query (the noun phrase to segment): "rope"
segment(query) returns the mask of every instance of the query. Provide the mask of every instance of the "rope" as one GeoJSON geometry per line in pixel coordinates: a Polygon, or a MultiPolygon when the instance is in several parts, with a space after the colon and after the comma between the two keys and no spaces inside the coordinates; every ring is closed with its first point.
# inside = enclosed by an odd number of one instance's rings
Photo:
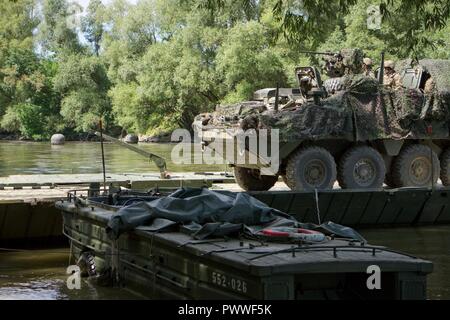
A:
{"type": "Polygon", "coordinates": [[[71,264],[71,260],[73,251],[72,252],[73,248],[73,242],[74,241],[70,240],[70,244],[69,259],[68,263],[69,267],[71,264]]]}

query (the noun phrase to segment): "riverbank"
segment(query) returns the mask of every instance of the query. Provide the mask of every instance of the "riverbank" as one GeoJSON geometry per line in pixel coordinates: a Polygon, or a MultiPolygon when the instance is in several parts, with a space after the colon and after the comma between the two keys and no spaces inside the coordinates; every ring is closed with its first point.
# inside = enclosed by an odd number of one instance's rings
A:
{"type": "MultiPolygon", "coordinates": [[[[175,143],[178,141],[171,141],[171,132],[167,133],[162,133],[154,135],[138,134],[137,136],[140,143],[175,143]]],[[[90,133],[81,133],[77,134],[64,134],[66,142],[97,142],[101,140],[94,134],[90,133]]],[[[50,142],[50,139],[46,140],[36,140],[22,136],[22,135],[14,133],[0,133],[0,141],[17,142],[50,142]]]]}

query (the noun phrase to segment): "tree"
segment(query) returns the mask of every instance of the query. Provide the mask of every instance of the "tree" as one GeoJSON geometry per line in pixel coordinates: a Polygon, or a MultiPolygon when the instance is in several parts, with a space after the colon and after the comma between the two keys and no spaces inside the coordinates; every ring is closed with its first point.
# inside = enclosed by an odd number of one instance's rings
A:
{"type": "MultiPolygon", "coordinates": [[[[410,15],[401,16],[396,12],[389,15],[389,17],[383,20],[379,29],[371,30],[367,28],[367,8],[372,2],[368,0],[361,0],[352,7],[348,15],[345,16],[341,24],[320,47],[321,50],[331,50],[336,51],[343,47],[357,47],[363,49],[367,56],[374,58],[379,61],[380,54],[383,50],[387,54],[387,58],[397,60],[413,57],[424,58],[449,58],[448,50],[450,39],[449,31],[450,25],[447,25],[444,29],[436,31],[415,30],[416,33],[420,33],[428,40],[414,44],[414,48],[402,45],[402,41],[397,41],[398,37],[403,37],[409,30],[413,30],[418,22],[414,19],[411,19],[410,15]]],[[[397,1],[397,6],[401,5],[400,1],[397,1]]]]}
{"type": "Polygon", "coordinates": [[[227,94],[222,101],[227,102],[234,102],[251,99],[253,92],[258,89],[268,87],[284,86],[287,81],[284,71],[282,59],[273,48],[269,46],[269,38],[267,30],[259,22],[253,21],[246,23],[241,23],[230,29],[227,37],[221,46],[217,58],[217,67],[219,74],[223,75],[225,85],[227,94]]]}
{"type": "MultiPolygon", "coordinates": [[[[408,54],[417,53],[417,48],[433,44],[427,36],[427,31],[441,30],[445,27],[450,16],[450,3],[446,0],[379,0],[379,4],[381,13],[384,21],[388,21],[395,30],[392,39],[386,39],[391,47],[400,47],[408,54]],[[397,24],[397,18],[402,18],[403,24],[397,24]]],[[[354,5],[361,2],[356,0],[276,0],[273,9],[274,15],[280,23],[278,33],[293,41],[303,42],[312,41],[315,46],[320,44],[323,34],[327,34],[335,28],[337,21],[349,13],[354,5]]],[[[225,5],[226,1],[204,0],[202,5],[215,12],[219,12],[225,5]]],[[[243,6],[247,7],[253,5],[255,0],[241,0],[243,6]]]]}
{"type": "Polygon", "coordinates": [[[104,30],[103,23],[105,8],[101,0],[90,0],[89,4],[87,8],[87,13],[85,17],[83,17],[82,24],[82,30],[87,40],[93,45],[94,51],[97,56],[99,55],[100,45],[103,36],[104,30]]]}
{"type": "Polygon", "coordinates": [[[62,95],[61,110],[61,114],[67,126],[79,132],[87,132],[95,127],[100,117],[104,117],[107,124],[111,124],[110,111],[110,102],[107,94],[110,84],[106,72],[106,68],[99,58],[92,56],[85,56],[78,54],[74,54],[65,57],[59,64],[59,68],[54,80],[55,86],[55,90],[62,95]]]}
{"type": "Polygon", "coordinates": [[[39,28],[42,48],[44,50],[48,53],[67,53],[67,54],[84,51],[78,40],[77,27],[75,18],[76,12],[82,9],[76,2],[70,4],[65,0],[43,0],[43,19],[39,28]]]}

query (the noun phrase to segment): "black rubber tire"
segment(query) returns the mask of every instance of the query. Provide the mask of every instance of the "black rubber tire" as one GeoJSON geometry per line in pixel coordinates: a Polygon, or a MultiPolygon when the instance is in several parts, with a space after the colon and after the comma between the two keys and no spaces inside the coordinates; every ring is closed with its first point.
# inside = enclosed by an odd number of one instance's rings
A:
{"type": "Polygon", "coordinates": [[[234,168],[234,173],[235,179],[238,185],[243,189],[247,191],[266,191],[273,187],[278,180],[278,176],[272,176],[260,175],[259,169],[252,169],[236,166],[234,168]]]}
{"type": "Polygon", "coordinates": [[[450,186],[450,147],[441,154],[440,165],[441,169],[440,176],[443,186],[450,186]]]}
{"type": "Polygon", "coordinates": [[[374,148],[367,146],[356,146],[358,147],[353,147],[346,151],[339,161],[338,172],[338,182],[342,189],[369,189],[382,188],[385,179],[386,173],[385,163],[380,153],[374,148]],[[372,177],[366,181],[358,180],[357,173],[364,174],[368,170],[358,171],[356,170],[359,163],[362,169],[372,169],[372,177]],[[366,161],[362,163],[361,161],[366,161]]]}
{"type": "Polygon", "coordinates": [[[77,262],[78,267],[80,268],[80,272],[82,277],[91,277],[96,275],[97,274],[96,270],[94,254],[90,251],[86,251],[81,253],[77,262]]]}
{"type": "Polygon", "coordinates": [[[431,171],[434,171],[433,183],[436,184],[440,174],[440,163],[437,154],[429,147],[424,145],[417,144],[413,145],[410,145],[403,149],[393,162],[392,171],[392,176],[394,184],[398,187],[428,187],[432,185],[431,176],[431,171]],[[415,179],[412,170],[414,170],[413,165],[415,161],[421,161],[421,163],[428,166],[428,174],[422,181],[415,179]],[[431,158],[432,156],[433,170],[431,166],[431,158]]]}
{"type": "Polygon", "coordinates": [[[287,161],[285,182],[291,190],[312,190],[316,189],[320,190],[331,189],[336,181],[336,164],[334,159],[330,152],[321,147],[306,147],[298,150],[291,155],[287,161]],[[321,168],[324,172],[322,176],[325,177],[317,184],[313,184],[307,181],[306,173],[305,170],[312,161],[317,161],[321,166],[321,168]]]}

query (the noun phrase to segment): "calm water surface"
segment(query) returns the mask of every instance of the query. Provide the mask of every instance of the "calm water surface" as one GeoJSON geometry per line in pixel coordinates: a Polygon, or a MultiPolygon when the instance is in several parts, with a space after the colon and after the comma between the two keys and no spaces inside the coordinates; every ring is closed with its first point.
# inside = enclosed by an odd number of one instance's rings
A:
{"type": "MultiPolygon", "coordinates": [[[[102,169],[100,143],[90,142],[68,142],[64,145],[58,146],[53,146],[46,142],[0,142],[0,176],[19,174],[29,174],[100,173],[102,169]]],[[[123,147],[110,143],[105,143],[106,172],[118,173],[158,171],[158,168],[144,157],[123,147]]],[[[225,171],[225,165],[176,165],[171,160],[171,152],[176,144],[143,143],[138,146],[143,149],[161,156],[166,159],[169,172],[194,171],[225,171]]]]}
{"type": "MultiPolygon", "coordinates": [[[[0,247],[0,299],[138,299],[143,298],[121,288],[107,288],[94,286],[87,281],[83,281],[81,290],[68,290],[65,285],[66,277],[65,271],[68,264],[69,252],[67,248],[43,250],[19,251],[12,252],[0,247]]],[[[16,174],[88,173],[101,173],[100,143],[67,143],[63,146],[52,146],[48,143],[32,143],[0,142],[0,176],[16,174]]],[[[428,278],[428,299],[450,299],[450,226],[431,226],[414,228],[391,228],[364,230],[359,231],[373,244],[385,245],[393,249],[404,251],[434,262],[434,271],[428,278]]],[[[104,144],[107,162],[107,171],[116,173],[129,172],[142,172],[157,171],[156,167],[138,154],[113,144],[104,144]]],[[[167,158],[169,171],[223,171],[225,166],[211,166],[199,165],[181,166],[170,163],[170,153],[175,144],[141,144],[140,147],[167,158]]]]}

